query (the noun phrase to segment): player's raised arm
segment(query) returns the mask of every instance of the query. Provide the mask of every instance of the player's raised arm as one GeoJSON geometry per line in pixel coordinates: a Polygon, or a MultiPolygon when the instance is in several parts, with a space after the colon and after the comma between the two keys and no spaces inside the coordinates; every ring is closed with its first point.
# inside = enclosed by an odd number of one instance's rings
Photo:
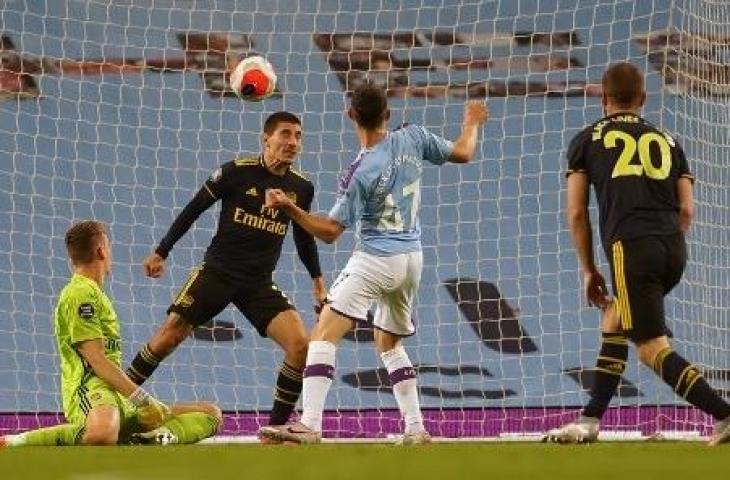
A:
{"type": "Polygon", "coordinates": [[[209,208],[225,194],[233,176],[234,162],[230,162],[222,167],[215,170],[211,176],[177,216],[153,253],[148,256],[143,262],[144,274],[154,279],[160,277],[164,272],[165,261],[176,242],[186,233],[201,214],[209,208]]]}
{"type": "Polygon", "coordinates": [[[483,102],[475,101],[470,101],[465,106],[462,127],[462,133],[453,144],[453,149],[448,161],[454,163],[467,163],[472,160],[477,144],[479,129],[489,118],[489,112],[486,106],[483,102]]]}

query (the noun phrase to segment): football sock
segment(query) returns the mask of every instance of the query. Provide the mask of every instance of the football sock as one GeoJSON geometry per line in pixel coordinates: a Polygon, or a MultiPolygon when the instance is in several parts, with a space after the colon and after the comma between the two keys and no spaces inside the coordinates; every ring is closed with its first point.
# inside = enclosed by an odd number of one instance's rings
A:
{"type": "Polygon", "coordinates": [[[684,398],[690,403],[704,412],[712,416],[717,420],[722,420],[730,417],[730,407],[707,382],[697,368],[668,347],[658,353],[654,362],[654,370],[676,393],[684,398]]]}
{"type": "Polygon", "coordinates": [[[418,433],[424,431],[423,419],[419,403],[417,387],[416,372],[405,350],[401,345],[395,348],[381,354],[381,358],[388,372],[394,395],[405,422],[405,433],[410,434],[418,433]]]}
{"type": "Polygon", "coordinates": [[[12,447],[19,446],[71,446],[81,444],[84,427],[83,425],[67,424],[58,425],[29,431],[14,435],[9,435],[5,437],[8,445],[12,447]]]}
{"type": "Polygon", "coordinates": [[[126,372],[130,379],[138,385],[142,385],[147,379],[155,371],[162,359],[151,352],[149,345],[145,345],[137,354],[131,363],[126,372]]]}
{"type": "Polygon", "coordinates": [[[190,412],[174,416],[158,429],[166,429],[177,438],[176,444],[192,444],[214,435],[219,427],[219,422],[217,418],[206,413],[200,412],[190,412]]]}
{"type": "Polygon", "coordinates": [[[274,395],[274,400],[269,422],[270,425],[283,425],[289,420],[290,416],[294,409],[302,390],[302,372],[284,362],[279,372],[277,379],[274,395]]]}
{"type": "Polygon", "coordinates": [[[325,341],[312,341],[309,345],[306,364],[303,375],[302,411],[301,422],[307,427],[317,432],[322,432],[322,416],[325,400],[333,379],[335,362],[336,347],[333,343],[325,341]]]}
{"type": "Polygon", "coordinates": [[[602,345],[596,363],[593,384],[590,390],[590,400],[582,412],[582,416],[601,419],[617,390],[622,376],[625,370],[628,353],[628,343],[626,337],[621,333],[602,333],[602,345]]]}

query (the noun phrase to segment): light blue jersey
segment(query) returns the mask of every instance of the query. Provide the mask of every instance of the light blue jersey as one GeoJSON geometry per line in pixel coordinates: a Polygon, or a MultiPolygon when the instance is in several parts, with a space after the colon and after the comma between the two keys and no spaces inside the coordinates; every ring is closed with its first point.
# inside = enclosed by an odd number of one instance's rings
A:
{"type": "Polygon", "coordinates": [[[436,165],[445,164],[454,149],[450,141],[430,133],[423,126],[409,125],[390,134],[374,147],[361,150],[357,158],[343,173],[340,179],[340,189],[337,200],[328,216],[347,228],[359,223],[357,234],[359,249],[376,256],[388,256],[421,250],[420,227],[418,214],[420,203],[420,185],[424,160],[436,165]]]}

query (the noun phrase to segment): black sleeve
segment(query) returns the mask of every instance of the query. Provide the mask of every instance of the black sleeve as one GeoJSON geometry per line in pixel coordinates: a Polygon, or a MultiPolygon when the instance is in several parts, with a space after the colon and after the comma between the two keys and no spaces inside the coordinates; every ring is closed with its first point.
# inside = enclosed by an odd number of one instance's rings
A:
{"type": "Polygon", "coordinates": [[[177,216],[170,227],[168,231],[157,247],[155,252],[164,258],[166,258],[176,242],[187,232],[195,221],[200,215],[217,201],[210,191],[206,184],[197,193],[193,199],[189,202],[177,216]]]}
{"type": "Polygon", "coordinates": [[[587,130],[583,130],[572,139],[567,152],[568,168],[566,172],[566,177],[574,173],[587,173],[587,169],[585,155],[588,139],[587,134],[587,130]]]}
{"type": "Polygon", "coordinates": [[[681,146],[677,143],[675,143],[674,148],[675,152],[674,153],[677,160],[679,169],[678,173],[680,178],[685,178],[689,179],[693,184],[695,180],[694,175],[690,172],[689,164],[685,154],[681,146]]]}
{"type": "Polygon", "coordinates": [[[237,166],[236,161],[232,161],[226,163],[212,172],[211,176],[204,183],[203,188],[208,190],[209,194],[217,200],[226,197],[240,182],[241,176],[245,174],[245,169],[237,166]]]}
{"type": "Polygon", "coordinates": [[[167,233],[158,246],[155,252],[164,258],[166,258],[176,242],[187,232],[198,217],[218,200],[224,198],[235,187],[238,177],[242,174],[242,170],[237,167],[236,161],[231,161],[214,170],[211,175],[205,182],[196,195],[177,216],[167,233]]]}
{"type": "MultiPolygon", "coordinates": [[[[293,228],[293,234],[297,252],[300,259],[310,274],[311,278],[315,278],[322,275],[320,265],[317,245],[314,237],[303,229],[298,224],[294,223],[293,228]]],[[[312,185],[307,196],[303,201],[300,207],[309,212],[311,207],[311,203],[313,199],[314,190],[312,185]]]]}

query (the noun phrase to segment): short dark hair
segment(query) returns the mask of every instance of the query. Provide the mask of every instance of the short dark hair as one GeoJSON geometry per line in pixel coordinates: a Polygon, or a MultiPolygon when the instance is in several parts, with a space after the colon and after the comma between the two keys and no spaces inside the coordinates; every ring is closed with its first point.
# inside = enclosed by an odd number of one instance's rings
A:
{"type": "Polygon", "coordinates": [[[355,120],[359,126],[365,129],[370,130],[377,128],[386,118],[386,113],[388,109],[387,98],[385,90],[371,82],[367,82],[357,87],[352,93],[351,100],[351,107],[354,111],[356,116],[355,120]]]}
{"type": "Polygon", "coordinates": [[[268,116],[264,123],[263,130],[266,134],[272,134],[277,128],[280,123],[293,123],[301,126],[301,120],[295,115],[289,112],[285,111],[280,111],[272,114],[268,116]]]}
{"type": "Polygon", "coordinates": [[[65,243],[68,255],[73,265],[83,265],[91,263],[94,259],[95,249],[101,236],[108,235],[107,228],[103,223],[93,220],[87,220],[78,222],[71,226],[65,234],[65,243]]]}
{"type": "Polygon", "coordinates": [[[602,78],[602,85],[604,93],[614,101],[618,105],[624,107],[633,106],[639,102],[644,92],[644,77],[640,70],[632,64],[627,62],[621,62],[612,65],[607,69],[602,78]]]}

